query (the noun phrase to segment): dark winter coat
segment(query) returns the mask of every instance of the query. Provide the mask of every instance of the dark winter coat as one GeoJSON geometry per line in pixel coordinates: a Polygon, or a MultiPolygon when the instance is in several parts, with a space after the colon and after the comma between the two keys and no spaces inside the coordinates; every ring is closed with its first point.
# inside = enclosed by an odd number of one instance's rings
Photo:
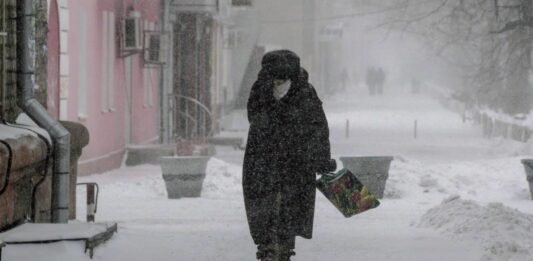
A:
{"type": "Polygon", "coordinates": [[[299,57],[289,51],[274,51],[263,56],[262,69],[252,88],[247,107],[250,126],[245,153],[243,171],[243,186],[246,212],[251,233],[255,243],[260,244],[267,241],[269,218],[269,213],[274,203],[276,193],[281,192],[281,202],[280,221],[290,235],[297,235],[307,238],[312,237],[315,196],[315,187],[316,173],[334,170],[334,166],[331,161],[328,124],[320,101],[312,85],[308,83],[307,73],[299,66],[299,57]],[[276,100],[273,95],[273,77],[280,78],[290,78],[292,82],[288,92],[281,100],[276,100]]]}

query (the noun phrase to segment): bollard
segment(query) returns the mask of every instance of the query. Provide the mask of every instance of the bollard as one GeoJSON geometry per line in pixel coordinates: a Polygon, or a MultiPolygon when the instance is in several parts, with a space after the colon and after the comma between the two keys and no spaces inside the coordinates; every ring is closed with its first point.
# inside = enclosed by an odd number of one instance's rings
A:
{"type": "Polygon", "coordinates": [[[533,199],[533,159],[524,159],[520,161],[523,165],[526,173],[526,179],[528,183],[529,186],[531,199],[533,199]]]}
{"type": "Polygon", "coordinates": [[[86,218],[87,222],[94,222],[95,220],[95,209],[96,211],[95,204],[95,186],[93,185],[89,185],[88,183],[87,188],[87,211],[86,218]]]}
{"type": "Polygon", "coordinates": [[[88,223],[91,222],[95,222],[95,215],[97,211],[98,198],[99,194],[99,188],[97,183],[79,183],[76,185],[82,185],[86,186],[86,206],[87,204],[86,213],[86,220],[88,223]]]}
{"type": "Polygon", "coordinates": [[[345,135],[346,139],[350,138],[349,137],[350,129],[350,123],[348,119],[346,119],[345,135]]]}
{"type": "Polygon", "coordinates": [[[418,126],[417,121],[416,119],[414,122],[414,134],[413,132],[414,136],[414,139],[417,139],[417,135],[418,136],[417,134],[418,130],[417,131],[418,126]]]}

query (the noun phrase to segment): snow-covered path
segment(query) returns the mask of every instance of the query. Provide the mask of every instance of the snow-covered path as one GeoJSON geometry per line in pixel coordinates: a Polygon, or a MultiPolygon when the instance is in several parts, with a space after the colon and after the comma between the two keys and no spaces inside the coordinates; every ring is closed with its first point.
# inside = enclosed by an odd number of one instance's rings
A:
{"type": "Polygon", "coordinates": [[[393,93],[387,93],[383,96],[370,96],[360,90],[355,90],[350,92],[339,94],[325,100],[324,107],[327,114],[331,131],[332,151],[334,155],[385,155],[400,156],[404,158],[411,158],[429,163],[440,162],[448,162],[456,160],[471,160],[489,157],[494,155],[490,149],[487,141],[482,139],[480,130],[469,123],[463,123],[460,115],[442,108],[435,99],[431,99],[426,95],[412,95],[398,90],[393,93]],[[349,137],[346,139],[346,123],[349,119],[349,137]],[[414,139],[415,120],[417,127],[417,135],[414,139]]]}
{"type": "MultiPolygon", "coordinates": [[[[349,219],[344,218],[322,195],[318,194],[315,218],[314,238],[310,240],[298,239],[295,260],[344,261],[358,260],[389,261],[463,260],[531,261],[528,249],[533,241],[533,233],[515,233],[533,226],[533,220],[499,206],[484,209],[487,203],[495,201],[533,215],[533,205],[530,201],[520,158],[510,156],[516,144],[501,146],[481,138],[477,128],[468,123],[464,124],[459,116],[440,107],[436,101],[424,96],[414,98],[400,93],[388,94],[384,97],[369,97],[364,93],[356,91],[328,98],[324,104],[330,126],[333,155],[392,155],[397,157],[391,167],[385,198],[380,207],[349,219]],[[413,138],[413,121],[418,121],[419,128],[418,139],[413,138]],[[350,120],[351,129],[349,138],[345,137],[346,118],[350,120]],[[461,195],[454,198],[441,205],[442,201],[452,195],[461,195]],[[490,227],[474,226],[487,223],[490,227]],[[427,211],[435,207],[428,215],[424,216],[427,211]],[[476,204],[463,199],[476,200],[476,204]]],[[[119,221],[119,233],[111,241],[96,249],[94,260],[158,260],[215,261],[254,260],[255,248],[248,233],[240,185],[242,152],[220,147],[219,154],[209,164],[202,197],[194,199],[167,200],[159,166],[144,166],[120,169],[109,173],[80,178],[80,182],[93,181],[100,183],[101,191],[97,221],[119,221]]],[[[44,260],[91,260],[81,252],[71,251],[78,243],[55,243],[56,255],[44,260]]],[[[23,258],[26,252],[12,248],[4,253],[6,260],[32,260],[23,258]]],[[[84,218],[83,196],[84,190],[79,190],[79,217],[84,218]]],[[[50,247],[36,246],[32,254],[42,252],[50,255],[50,247]]]]}

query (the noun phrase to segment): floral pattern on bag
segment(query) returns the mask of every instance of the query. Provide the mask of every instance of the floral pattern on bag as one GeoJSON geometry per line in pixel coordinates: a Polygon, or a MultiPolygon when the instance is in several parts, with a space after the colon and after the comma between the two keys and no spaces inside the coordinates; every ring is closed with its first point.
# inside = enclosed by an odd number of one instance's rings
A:
{"type": "Polygon", "coordinates": [[[345,217],[349,217],[379,206],[380,202],[370,193],[367,187],[362,184],[355,176],[353,173],[346,169],[343,169],[336,173],[328,175],[323,175],[317,182],[317,187],[324,195],[345,217]]]}

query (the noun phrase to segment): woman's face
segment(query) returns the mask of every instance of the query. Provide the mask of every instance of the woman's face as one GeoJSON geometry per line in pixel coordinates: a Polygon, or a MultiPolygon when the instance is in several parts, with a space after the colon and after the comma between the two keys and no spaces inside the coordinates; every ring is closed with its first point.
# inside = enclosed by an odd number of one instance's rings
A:
{"type": "Polygon", "coordinates": [[[273,80],[274,86],[278,86],[286,82],[288,80],[284,79],[275,79],[273,80]]]}

